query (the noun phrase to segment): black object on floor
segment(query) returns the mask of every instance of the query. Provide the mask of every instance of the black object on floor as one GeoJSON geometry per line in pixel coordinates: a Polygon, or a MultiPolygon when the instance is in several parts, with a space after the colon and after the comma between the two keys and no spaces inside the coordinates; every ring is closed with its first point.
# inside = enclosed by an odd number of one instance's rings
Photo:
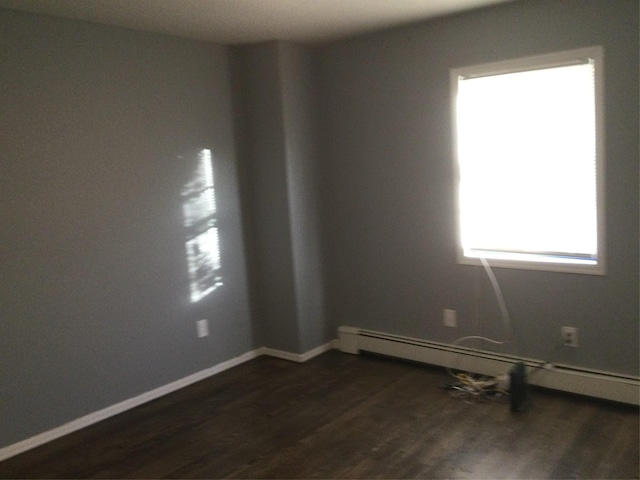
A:
{"type": "Polygon", "coordinates": [[[519,362],[510,370],[510,407],[512,412],[520,412],[525,410],[530,406],[531,398],[530,389],[527,380],[526,368],[523,362],[519,362]]]}

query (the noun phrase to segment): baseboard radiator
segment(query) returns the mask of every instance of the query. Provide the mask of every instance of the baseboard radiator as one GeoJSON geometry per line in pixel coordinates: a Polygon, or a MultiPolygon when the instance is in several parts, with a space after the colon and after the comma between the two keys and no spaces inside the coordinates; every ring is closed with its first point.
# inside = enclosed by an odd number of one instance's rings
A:
{"type": "MultiPolygon", "coordinates": [[[[544,363],[542,360],[528,359],[480,350],[357,328],[344,326],[338,328],[338,341],[340,350],[347,353],[357,354],[361,352],[370,352],[432,365],[446,367],[473,373],[492,376],[508,373],[517,362],[524,362],[526,366],[533,368],[539,367],[544,363]]],[[[583,369],[564,365],[553,364],[545,368],[541,368],[529,375],[529,383],[536,386],[640,406],[640,378],[599,371],[583,369]]]]}

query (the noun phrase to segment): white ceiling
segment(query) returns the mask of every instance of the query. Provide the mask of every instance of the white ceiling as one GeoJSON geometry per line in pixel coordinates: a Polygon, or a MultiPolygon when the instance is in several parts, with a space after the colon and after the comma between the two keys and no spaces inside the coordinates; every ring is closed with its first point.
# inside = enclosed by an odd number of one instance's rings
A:
{"type": "Polygon", "coordinates": [[[0,8],[5,8],[71,18],[146,31],[159,32],[178,36],[227,44],[250,43],[277,39],[309,44],[316,44],[381,29],[513,0],[0,0],[0,8]]]}

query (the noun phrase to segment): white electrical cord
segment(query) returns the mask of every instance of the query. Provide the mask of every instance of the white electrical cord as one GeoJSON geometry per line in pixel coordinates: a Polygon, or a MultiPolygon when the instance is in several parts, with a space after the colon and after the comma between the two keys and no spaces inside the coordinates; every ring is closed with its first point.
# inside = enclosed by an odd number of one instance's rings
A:
{"type": "Polygon", "coordinates": [[[477,336],[473,335],[471,336],[465,336],[457,339],[451,344],[456,345],[457,345],[462,342],[467,340],[476,339],[487,341],[491,343],[498,344],[503,344],[507,342],[502,341],[498,341],[482,336],[477,336]]]}
{"type": "MultiPolygon", "coordinates": [[[[483,336],[477,336],[473,335],[471,336],[467,336],[461,337],[452,342],[452,345],[458,345],[463,342],[467,340],[481,340],[500,345],[504,344],[507,342],[494,340],[483,336]]],[[[455,378],[458,378],[458,375],[453,372],[452,368],[446,366],[446,370],[449,375],[455,378]]]]}
{"type": "MultiPolygon", "coordinates": [[[[485,389],[494,387],[498,384],[497,379],[487,377],[483,377],[476,379],[467,374],[456,374],[447,366],[446,371],[457,380],[461,381],[462,385],[454,387],[455,391],[470,394],[478,395],[484,393],[485,389]]],[[[506,336],[513,339],[509,313],[499,284],[488,262],[483,256],[479,258],[489,278],[499,305],[506,336]]],[[[459,338],[454,341],[452,345],[458,345],[467,340],[480,340],[495,344],[501,345],[507,343],[506,341],[498,341],[482,336],[472,335],[459,338]]]]}
{"type": "Polygon", "coordinates": [[[501,312],[505,328],[510,336],[511,332],[511,328],[509,315],[500,286],[490,266],[487,261],[485,257],[480,257],[480,261],[484,267],[493,287],[501,312]]]}

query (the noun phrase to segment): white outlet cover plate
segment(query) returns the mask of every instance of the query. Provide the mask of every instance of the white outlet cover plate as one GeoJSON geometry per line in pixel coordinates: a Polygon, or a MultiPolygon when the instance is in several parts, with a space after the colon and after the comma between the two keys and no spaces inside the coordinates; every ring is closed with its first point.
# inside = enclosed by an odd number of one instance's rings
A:
{"type": "Polygon", "coordinates": [[[445,326],[450,327],[457,327],[457,323],[456,312],[455,310],[448,309],[444,309],[443,312],[443,322],[445,326]]]}
{"type": "Polygon", "coordinates": [[[197,334],[198,338],[200,338],[205,337],[209,335],[208,320],[204,319],[196,321],[197,327],[197,334]]]}
{"type": "Polygon", "coordinates": [[[574,347],[578,347],[578,332],[576,327],[562,327],[561,330],[562,339],[565,346],[574,347]]]}

